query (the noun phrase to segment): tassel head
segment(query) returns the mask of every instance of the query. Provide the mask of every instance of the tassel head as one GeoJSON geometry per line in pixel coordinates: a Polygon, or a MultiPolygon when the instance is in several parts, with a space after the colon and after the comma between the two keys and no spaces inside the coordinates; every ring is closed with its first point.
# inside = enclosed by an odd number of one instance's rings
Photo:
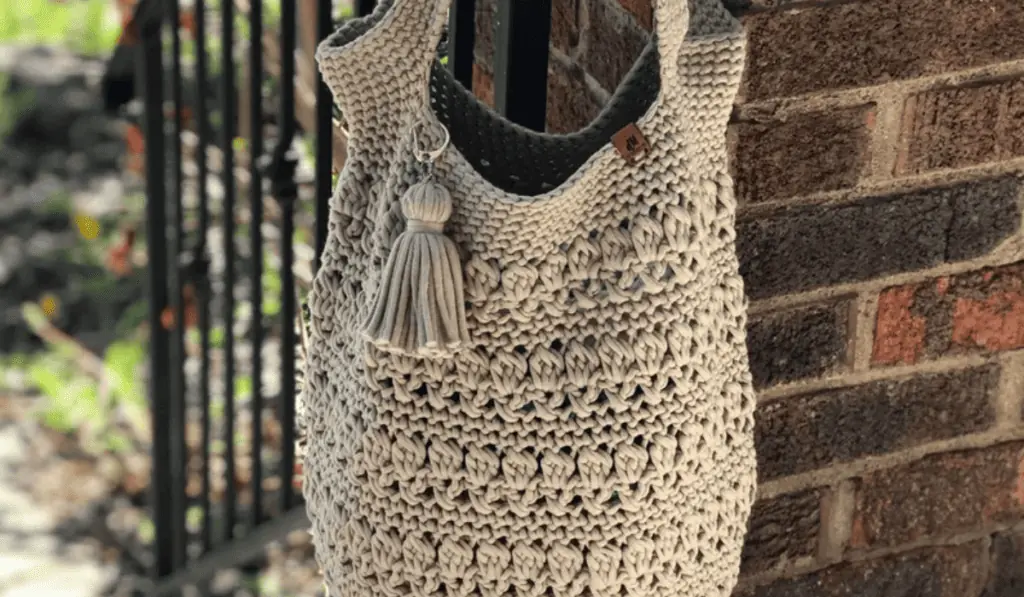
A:
{"type": "Polygon", "coordinates": [[[444,235],[444,227],[452,212],[451,194],[431,176],[409,188],[401,199],[401,209],[406,221],[406,229],[395,242],[389,255],[366,329],[365,338],[382,350],[402,355],[426,358],[443,358],[452,355],[469,341],[465,310],[462,267],[457,247],[451,239],[444,235]]]}
{"type": "Polygon", "coordinates": [[[414,184],[403,196],[400,203],[402,212],[407,224],[407,230],[416,231],[422,230],[443,233],[444,226],[452,214],[452,201],[451,196],[447,189],[429,178],[427,180],[414,184]]]}

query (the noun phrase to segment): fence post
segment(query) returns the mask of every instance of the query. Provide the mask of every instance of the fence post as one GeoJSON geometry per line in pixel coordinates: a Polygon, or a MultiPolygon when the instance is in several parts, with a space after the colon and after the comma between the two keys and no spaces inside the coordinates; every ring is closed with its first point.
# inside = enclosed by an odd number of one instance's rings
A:
{"type": "Polygon", "coordinates": [[[263,304],[262,274],[264,265],[262,225],[264,218],[262,176],[259,162],[263,152],[263,11],[262,0],[250,2],[249,90],[250,142],[249,146],[250,256],[252,262],[251,285],[252,321],[251,328],[252,358],[251,421],[251,483],[252,499],[251,526],[256,528],[263,520],[263,476],[262,457],[263,435],[262,415],[263,411],[262,354],[264,335],[262,316],[263,304]]]}
{"type": "Polygon", "coordinates": [[[280,116],[277,141],[269,156],[264,162],[271,192],[281,208],[281,314],[282,337],[281,342],[281,388],[279,398],[279,423],[282,432],[279,474],[281,482],[280,495],[280,510],[283,514],[291,509],[295,500],[295,491],[291,481],[294,475],[295,453],[295,353],[296,335],[295,324],[296,302],[294,268],[294,207],[299,194],[295,177],[298,161],[293,145],[296,132],[295,113],[295,97],[296,4],[295,0],[281,0],[281,21],[280,116]]]}
{"type": "Polygon", "coordinates": [[[157,579],[172,572],[174,567],[173,505],[174,477],[165,473],[172,468],[171,445],[172,431],[167,423],[171,415],[169,334],[162,324],[161,316],[168,305],[166,236],[167,230],[165,183],[166,166],[164,142],[163,85],[164,72],[162,58],[160,1],[156,0],[142,0],[137,8],[134,24],[141,48],[137,70],[137,80],[141,82],[144,108],[143,127],[145,142],[146,212],[149,288],[150,368],[149,391],[150,395],[153,439],[152,449],[152,516],[155,529],[153,573],[157,579]]]}
{"type": "Polygon", "coordinates": [[[226,485],[224,514],[225,524],[225,540],[229,541],[234,538],[237,509],[235,442],[236,405],[234,384],[236,371],[234,330],[236,301],[234,296],[235,274],[235,202],[237,189],[235,167],[234,141],[237,124],[237,92],[234,57],[235,31],[235,8],[233,0],[221,0],[221,80],[222,90],[220,119],[221,133],[221,150],[223,155],[222,178],[224,197],[222,216],[224,257],[225,261],[223,293],[224,365],[223,375],[224,397],[224,458],[226,465],[226,485]]]}
{"type": "MultiPolygon", "coordinates": [[[[317,68],[316,79],[316,126],[315,137],[316,141],[315,174],[315,256],[313,270],[314,274],[319,270],[323,251],[327,241],[329,213],[329,203],[333,190],[333,152],[334,138],[333,109],[333,97],[323,78],[322,74],[317,68]]],[[[317,0],[317,38],[322,41],[332,32],[333,25],[331,0],[317,0]]]]}
{"type": "Polygon", "coordinates": [[[209,253],[206,245],[209,226],[209,196],[207,185],[209,171],[206,148],[211,144],[207,106],[208,65],[206,39],[206,0],[196,0],[194,5],[195,25],[196,69],[195,77],[196,85],[196,127],[198,131],[199,150],[196,154],[197,174],[200,182],[197,186],[198,202],[198,226],[196,242],[193,248],[189,276],[195,285],[200,335],[199,404],[201,415],[202,487],[200,501],[203,522],[200,541],[202,553],[208,552],[212,545],[210,444],[211,440],[210,383],[210,331],[211,327],[210,308],[211,286],[209,278],[209,253]]]}
{"type": "Polygon", "coordinates": [[[498,112],[514,122],[531,129],[541,131],[545,129],[547,90],[547,71],[552,4],[550,0],[499,0],[495,40],[495,102],[498,112]]]}
{"type": "Polygon", "coordinates": [[[455,0],[450,10],[448,32],[448,66],[456,79],[468,90],[472,90],[475,36],[475,22],[476,0],[455,0]]]}

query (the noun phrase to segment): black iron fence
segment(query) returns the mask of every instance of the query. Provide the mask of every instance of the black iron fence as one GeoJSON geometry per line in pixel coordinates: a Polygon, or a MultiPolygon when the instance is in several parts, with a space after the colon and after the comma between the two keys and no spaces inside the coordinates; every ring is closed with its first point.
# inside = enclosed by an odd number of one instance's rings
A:
{"type": "MultiPolygon", "coordinates": [[[[152,515],[155,528],[152,583],[143,593],[166,596],[202,584],[220,570],[238,566],[259,556],[267,543],[308,525],[296,477],[296,367],[301,327],[296,325],[304,285],[308,287],[326,240],[328,205],[337,168],[335,111],[328,88],[316,77],[314,118],[301,127],[295,89],[302,54],[301,35],[322,39],[338,25],[340,7],[330,0],[246,0],[193,0],[141,0],[114,59],[134,63],[134,75],[123,81],[141,101],[145,146],[151,345],[150,389],[153,423],[152,515]],[[305,231],[313,253],[296,256],[297,240],[305,231]],[[305,283],[298,283],[295,272],[301,261],[310,261],[305,283]]],[[[496,109],[512,120],[537,130],[544,129],[551,0],[454,0],[443,52],[460,83],[472,85],[478,11],[494,10],[493,56],[486,56],[494,76],[496,109]]],[[[375,2],[356,0],[351,16],[368,15],[375,2]]]]}

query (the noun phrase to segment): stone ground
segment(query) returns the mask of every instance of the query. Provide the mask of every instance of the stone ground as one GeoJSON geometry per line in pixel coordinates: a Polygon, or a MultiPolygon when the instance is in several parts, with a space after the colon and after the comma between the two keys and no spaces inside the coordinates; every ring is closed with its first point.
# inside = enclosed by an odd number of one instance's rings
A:
{"type": "Polygon", "coordinates": [[[104,594],[117,575],[116,567],[103,564],[101,556],[94,546],[62,536],[62,522],[59,515],[40,503],[26,487],[26,476],[20,472],[22,465],[29,458],[30,445],[24,434],[25,429],[12,421],[0,425],[0,597],[97,597],[104,594]]]}

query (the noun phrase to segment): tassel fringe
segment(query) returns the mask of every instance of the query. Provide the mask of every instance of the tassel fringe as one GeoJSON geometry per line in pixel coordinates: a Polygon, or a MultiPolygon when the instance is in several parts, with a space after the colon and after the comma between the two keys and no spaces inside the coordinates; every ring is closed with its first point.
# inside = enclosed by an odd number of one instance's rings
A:
{"type": "Polygon", "coordinates": [[[448,190],[429,178],[410,187],[401,200],[402,211],[407,223],[406,229],[398,238],[392,248],[364,335],[367,340],[383,350],[408,356],[439,358],[451,356],[469,341],[465,309],[462,267],[457,247],[442,231],[452,211],[452,201],[448,190]]]}

